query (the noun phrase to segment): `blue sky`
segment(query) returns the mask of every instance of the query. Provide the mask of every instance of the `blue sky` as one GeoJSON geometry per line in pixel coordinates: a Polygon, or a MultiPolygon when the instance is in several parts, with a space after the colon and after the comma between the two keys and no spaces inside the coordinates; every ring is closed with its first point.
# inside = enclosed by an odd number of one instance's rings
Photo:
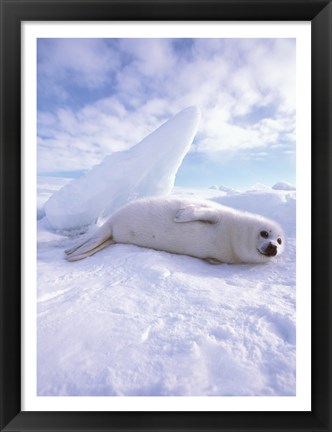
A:
{"type": "Polygon", "coordinates": [[[214,184],[243,189],[258,183],[272,185],[279,180],[295,184],[295,98],[296,48],[295,39],[58,39],[38,39],[37,59],[38,111],[38,174],[78,176],[100,162],[108,154],[130,148],[175,114],[190,105],[197,105],[202,111],[202,120],[192,146],[177,174],[176,186],[208,187],[214,184]]]}

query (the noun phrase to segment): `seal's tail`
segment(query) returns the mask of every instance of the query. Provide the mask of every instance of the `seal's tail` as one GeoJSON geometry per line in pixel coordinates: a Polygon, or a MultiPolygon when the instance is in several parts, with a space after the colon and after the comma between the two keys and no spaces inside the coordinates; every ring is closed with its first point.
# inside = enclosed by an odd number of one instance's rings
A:
{"type": "Polygon", "coordinates": [[[94,254],[100,250],[110,245],[115,243],[111,235],[110,228],[105,223],[88,239],[82,243],[80,243],[69,249],[65,250],[65,259],[70,262],[80,260],[94,254]]]}

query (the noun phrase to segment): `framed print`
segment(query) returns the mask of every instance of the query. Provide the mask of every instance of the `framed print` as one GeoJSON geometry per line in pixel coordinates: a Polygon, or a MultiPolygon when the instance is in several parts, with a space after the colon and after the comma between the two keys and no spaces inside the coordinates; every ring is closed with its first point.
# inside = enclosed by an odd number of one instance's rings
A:
{"type": "Polygon", "coordinates": [[[1,277],[1,430],[281,430],[331,431],[329,404],[331,396],[331,347],[330,244],[331,46],[331,1],[210,2],[206,1],[101,1],[2,1],[1,87],[1,277]]]}

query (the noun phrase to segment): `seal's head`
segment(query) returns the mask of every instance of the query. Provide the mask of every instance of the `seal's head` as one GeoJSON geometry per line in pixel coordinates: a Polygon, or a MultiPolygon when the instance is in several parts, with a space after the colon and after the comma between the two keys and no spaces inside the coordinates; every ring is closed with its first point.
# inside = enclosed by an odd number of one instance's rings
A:
{"type": "Polygon", "coordinates": [[[278,226],[267,226],[259,230],[258,240],[257,245],[257,251],[262,255],[266,257],[274,257],[278,255],[283,252],[284,246],[284,236],[281,230],[278,226]]]}

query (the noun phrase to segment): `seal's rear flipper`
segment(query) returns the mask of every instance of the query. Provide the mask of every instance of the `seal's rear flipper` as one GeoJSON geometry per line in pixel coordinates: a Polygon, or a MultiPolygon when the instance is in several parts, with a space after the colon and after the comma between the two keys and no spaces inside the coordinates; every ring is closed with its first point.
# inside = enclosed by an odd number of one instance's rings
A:
{"type": "Polygon", "coordinates": [[[81,247],[77,248],[74,252],[70,253],[67,252],[69,251],[65,251],[66,255],[65,259],[70,262],[77,261],[85,258],[94,254],[100,250],[108,246],[108,245],[115,244],[115,243],[112,239],[108,239],[110,240],[107,240],[103,243],[93,249],[88,250],[85,252],[81,250],[81,247]]]}
{"type": "Polygon", "coordinates": [[[83,242],[69,249],[65,250],[66,257],[65,257],[67,261],[76,261],[82,259],[86,257],[94,254],[100,250],[111,244],[115,243],[111,235],[111,231],[107,223],[103,224],[90,238],[83,242]]]}

